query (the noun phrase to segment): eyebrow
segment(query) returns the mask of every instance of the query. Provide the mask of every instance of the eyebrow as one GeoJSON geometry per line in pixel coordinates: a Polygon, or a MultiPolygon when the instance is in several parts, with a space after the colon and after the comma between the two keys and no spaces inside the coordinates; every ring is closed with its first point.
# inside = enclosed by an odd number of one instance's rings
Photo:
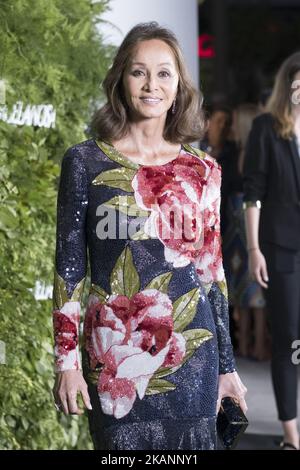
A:
{"type": "MultiPolygon", "coordinates": [[[[131,65],[137,65],[146,66],[146,64],[141,62],[132,62],[131,65]]],[[[168,62],[166,62],[158,64],[158,66],[167,65],[173,66],[172,65],[172,64],[168,62]]]]}

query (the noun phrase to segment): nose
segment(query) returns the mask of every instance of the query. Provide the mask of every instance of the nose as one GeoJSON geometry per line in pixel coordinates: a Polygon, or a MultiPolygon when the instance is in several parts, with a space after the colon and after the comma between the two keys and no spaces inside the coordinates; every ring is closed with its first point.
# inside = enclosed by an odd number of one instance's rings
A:
{"type": "Polygon", "coordinates": [[[143,88],[147,91],[151,92],[152,91],[157,89],[157,85],[156,78],[153,74],[150,74],[146,76],[146,81],[143,88]]]}

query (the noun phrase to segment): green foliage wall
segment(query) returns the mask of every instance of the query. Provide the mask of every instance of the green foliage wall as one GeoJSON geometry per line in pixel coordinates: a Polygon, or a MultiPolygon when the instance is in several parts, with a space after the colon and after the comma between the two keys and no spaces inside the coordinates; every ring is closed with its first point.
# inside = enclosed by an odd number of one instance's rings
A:
{"type": "Polygon", "coordinates": [[[52,285],[55,241],[57,186],[61,159],[66,148],[87,138],[84,131],[97,101],[101,98],[100,86],[111,59],[113,48],[105,45],[97,28],[103,12],[108,6],[108,0],[0,0],[0,78],[6,81],[6,104],[10,110],[14,102],[20,100],[27,104],[53,104],[57,113],[55,129],[10,125],[0,119],[0,340],[6,343],[6,364],[0,364],[0,449],[80,449],[91,448],[86,417],[66,417],[58,415],[54,409],[51,392],[53,386],[52,327],[52,302],[48,300],[36,300],[32,290],[37,280],[52,285]]]}

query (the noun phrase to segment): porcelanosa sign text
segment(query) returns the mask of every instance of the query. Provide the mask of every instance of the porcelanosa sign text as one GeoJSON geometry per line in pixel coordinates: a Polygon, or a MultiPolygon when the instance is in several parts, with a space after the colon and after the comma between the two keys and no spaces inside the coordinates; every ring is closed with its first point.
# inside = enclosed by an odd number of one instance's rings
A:
{"type": "Polygon", "coordinates": [[[29,104],[25,106],[22,101],[17,101],[13,106],[11,111],[8,110],[7,105],[0,105],[0,119],[8,124],[21,125],[42,127],[51,128],[49,127],[55,128],[56,112],[52,104],[47,104],[33,105],[29,104]]]}

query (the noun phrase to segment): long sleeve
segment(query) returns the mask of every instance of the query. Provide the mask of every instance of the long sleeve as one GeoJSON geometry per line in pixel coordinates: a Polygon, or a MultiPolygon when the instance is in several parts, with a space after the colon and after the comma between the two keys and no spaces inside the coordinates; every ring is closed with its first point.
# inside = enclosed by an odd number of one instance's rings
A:
{"type": "Polygon", "coordinates": [[[268,124],[266,120],[269,115],[262,115],[255,119],[249,136],[246,148],[243,172],[244,188],[244,201],[247,202],[263,201],[265,199],[267,188],[267,179],[269,172],[269,155],[270,153],[268,149],[268,124]]]}
{"type": "Polygon", "coordinates": [[[57,222],[53,303],[53,312],[55,368],[56,372],[72,369],[81,369],[78,341],[80,318],[80,302],[87,270],[87,256],[85,223],[88,204],[87,181],[86,170],[83,157],[75,147],[67,150],[62,161],[61,171],[57,202],[57,222]]]}
{"type": "Polygon", "coordinates": [[[223,374],[235,371],[235,363],[229,329],[228,297],[226,280],[223,267],[221,244],[220,219],[221,187],[221,167],[214,162],[207,183],[207,208],[204,212],[204,233],[203,246],[201,252],[196,261],[197,272],[201,282],[205,287],[214,317],[219,351],[219,374],[223,374]]]}

